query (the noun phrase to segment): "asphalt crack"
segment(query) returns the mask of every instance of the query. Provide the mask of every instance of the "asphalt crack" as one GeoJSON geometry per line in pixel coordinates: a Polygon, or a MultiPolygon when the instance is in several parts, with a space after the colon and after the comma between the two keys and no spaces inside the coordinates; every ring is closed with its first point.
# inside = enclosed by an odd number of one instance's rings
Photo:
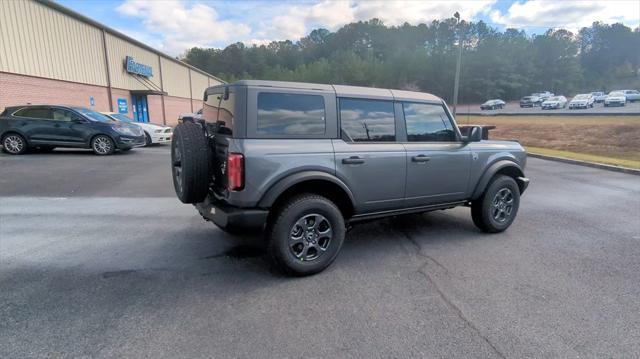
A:
{"type": "Polygon", "coordinates": [[[433,257],[423,253],[422,248],[418,242],[404,229],[399,229],[399,232],[416,248],[418,256],[425,258],[424,263],[415,271],[424,277],[436,290],[439,296],[443,301],[465,324],[469,328],[474,332],[501,358],[506,359],[506,357],[490,339],[480,331],[480,330],[448,296],[437,283],[430,274],[425,271],[430,262],[442,269],[447,276],[451,277],[448,269],[433,257]]]}

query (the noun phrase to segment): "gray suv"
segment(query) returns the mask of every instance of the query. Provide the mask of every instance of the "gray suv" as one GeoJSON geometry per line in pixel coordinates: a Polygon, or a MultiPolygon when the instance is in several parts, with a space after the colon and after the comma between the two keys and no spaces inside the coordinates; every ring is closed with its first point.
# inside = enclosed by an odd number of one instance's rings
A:
{"type": "Polygon", "coordinates": [[[342,246],[347,228],[353,223],[385,217],[465,206],[469,206],[474,224],[484,232],[501,232],[508,228],[517,215],[520,197],[530,181],[523,174],[527,154],[518,142],[482,140],[482,127],[470,126],[461,132],[443,100],[431,94],[395,90],[333,85],[250,80],[208,88],[205,93],[202,119],[177,125],[172,146],[172,167],[175,192],[183,203],[193,203],[203,217],[227,231],[235,233],[253,228],[262,229],[268,238],[268,251],[274,262],[287,273],[301,275],[317,273],[331,264],[342,246]]]}

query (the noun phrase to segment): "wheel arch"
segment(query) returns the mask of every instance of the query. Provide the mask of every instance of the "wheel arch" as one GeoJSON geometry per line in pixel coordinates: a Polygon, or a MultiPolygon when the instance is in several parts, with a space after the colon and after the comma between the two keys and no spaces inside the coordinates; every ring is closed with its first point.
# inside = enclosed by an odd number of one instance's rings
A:
{"type": "Polygon", "coordinates": [[[336,204],[345,218],[349,218],[354,212],[354,207],[355,201],[352,193],[344,182],[332,175],[321,171],[306,171],[293,174],[282,179],[270,187],[259,202],[259,207],[266,208],[277,207],[287,199],[301,193],[312,193],[326,197],[336,204]]]}
{"type": "Polygon", "coordinates": [[[512,177],[518,185],[521,194],[526,188],[524,184],[518,181],[518,177],[524,177],[524,173],[521,167],[516,163],[511,160],[502,159],[504,160],[499,160],[492,164],[484,173],[476,186],[471,199],[474,200],[481,197],[493,177],[500,174],[512,177]]]}
{"type": "Polygon", "coordinates": [[[19,130],[11,128],[12,129],[8,129],[0,134],[0,140],[4,140],[5,136],[14,133],[21,136],[26,142],[28,146],[32,146],[31,142],[29,138],[29,137],[19,130]]]}
{"type": "Polygon", "coordinates": [[[102,132],[98,132],[90,136],[89,138],[88,145],[87,143],[88,148],[92,149],[92,144],[94,139],[98,136],[103,135],[109,137],[112,141],[114,145],[115,149],[119,149],[116,139],[111,135],[107,133],[102,132]]]}

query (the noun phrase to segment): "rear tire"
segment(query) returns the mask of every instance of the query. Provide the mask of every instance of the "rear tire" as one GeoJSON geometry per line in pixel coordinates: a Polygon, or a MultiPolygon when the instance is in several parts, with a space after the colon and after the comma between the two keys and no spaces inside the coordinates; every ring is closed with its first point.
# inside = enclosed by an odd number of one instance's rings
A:
{"type": "Polygon", "coordinates": [[[174,132],[171,148],[172,175],[175,192],[179,199],[184,203],[195,203],[202,202],[206,197],[208,193],[209,181],[209,151],[207,139],[200,126],[192,122],[184,122],[177,126],[174,132]]]}
{"type": "Polygon", "coordinates": [[[474,224],[481,230],[488,233],[496,233],[504,231],[512,224],[516,217],[519,207],[520,193],[518,185],[513,178],[503,175],[497,175],[492,181],[485,190],[484,194],[479,198],[471,203],[471,213],[474,224]]]}
{"type": "Polygon", "coordinates": [[[323,271],[335,260],[343,244],[346,230],[344,218],[336,205],[327,198],[313,194],[303,194],[292,198],[275,210],[273,220],[267,225],[268,241],[268,252],[274,264],[284,273],[297,276],[311,275],[323,271]]]}
{"type": "Polygon", "coordinates": [[[24,153],[28,150],[28,145],[24,137],[19,134],[15,133],[9,133],[2,136],[2,140],[3,152],[14,155],[19,155],[24,153]]]}

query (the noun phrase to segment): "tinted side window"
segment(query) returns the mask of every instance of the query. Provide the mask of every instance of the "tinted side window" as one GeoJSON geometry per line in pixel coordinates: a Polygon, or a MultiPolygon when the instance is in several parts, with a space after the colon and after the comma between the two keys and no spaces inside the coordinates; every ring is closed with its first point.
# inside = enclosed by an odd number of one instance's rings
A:
{"type": "Polygon", "coordinates": [[[73,118],[73,114],[69,111],[61,109],[53,109],[52,112],[53,116],[52,116],[54,120],[70,122],[73,118]]]}
{"type": "Polygon", "coordinates": [[[325,135],[325,112],[324,97],[317,95],[274,93],[263,92],[258,94],[257,133],[265,135],[325,135]]]}
{"type": "Polygon", "coordinates": [[[408,142],[414,142],[455,141],[455,135],[450,121],[442,105],[411,103],[403,103],[403,107],[406,124],[408,142]]]}
{"type": "Polygon", "coordinates": [[[35,108],[24,108],[16,112],[15,115],[16,116],[33,118],[46,119],[52,119],[52,113],[51,109],[44,107],[37,107],[35,108]]]}
{"type": "Polygon", "coordinates": [[[376,100],[344,99],[340,99],[340,111],[341,127],[343,138],[347,141],[361,142],[362,141],[395,141],[395,123],[394,106],[392,101],[376,100]]]}

